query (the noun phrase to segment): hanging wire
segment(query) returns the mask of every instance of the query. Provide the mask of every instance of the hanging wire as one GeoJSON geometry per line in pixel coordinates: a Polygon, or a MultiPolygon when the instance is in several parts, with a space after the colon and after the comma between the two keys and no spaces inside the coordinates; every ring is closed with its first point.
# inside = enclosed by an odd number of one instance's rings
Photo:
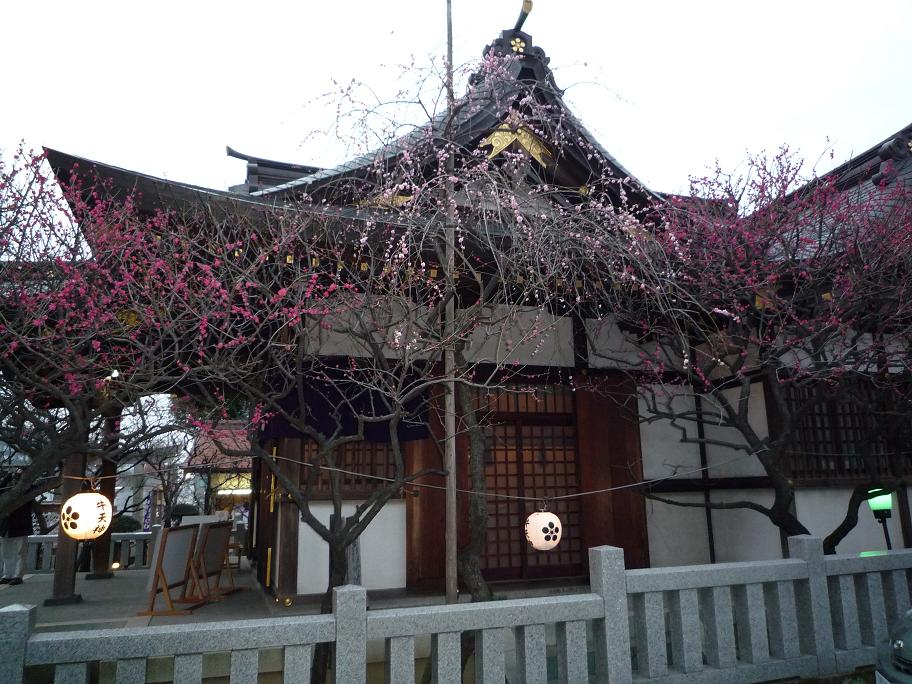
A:
{"type": "MultiPolygon", "coordinates": [[[[616,486],[550,497],[512,495],[493,492],[481,492],[469,489],[456,489],[457,493],[488,498],[531,502],[545,506],[546,511],[549,502],[565,500],[629,489],[640,488],[700,473],[749,459],[754,458],[759,451],[738,456],[728,460],[706,466],[675,472],[664,476],[651,478],[616,486]]],[[[421,488],[445,491],[445,486],[412,481],[406,482],[388,477],[360,472],[337,467],[303,462],[293,458],[278,456],[263,456],[278,461],[284,461],[319,470],[324,470],[354,477],[391,483],[398,483],[404,488],[421,488]]],[[[65,479],[96,481],[124,476],[124,472],[118,475],[100,476],[81,476],[63,475],[65,479]]],[[[237,467],[237,460],[207,462],[207,468],[228,467],[237,467]]],[[[147,474],[153,477],[157,474],[172,471],[187,471],[186,466],[176,465],[147,474]]],[[[817,452],[804,455],[826,455],[817,452]]],[[[429,474],[422,477],[435,476],[429,474]]],[[[788,452],[794,454],[798,452],[788,452]]]]}
{"type": "MultiPolygon", "coordinates": [[[[575,493],[543,499],[541,496],[533,497],[503,494],[491,492],[479,492],[474,490],[456,489],[457,493],[479,496],[496,499],[527,501],[547,505],[547,501],[555,501],[576,498],[591,495],[641,487],[666,481],[720,467],[754,457],[756,452],[746,454],[715,464],[690,470],[673,473],[669,475],[625,484],[612,487],[575,493]]],[[[377,475],[371,475],[334,467],[303,462],[287,457],[273,456],[273,460],[282,460],[321,470],[326,470],[348,475],[394,483],[401,483],[403,487],[414,487],[441,490],[445,490],[446,486],[412,482],[402,482],[396,479],[377,475]]]]}
{"type": "MultiPolygon", "coordinates": [[[[756,454],[752,453],[742,455],[719,463],[689,470],[676,472],[665,476],[643,480],[613,487],[587,491],[552,497],[510,495],[493,492],[480,492],[468,489],[456,489],[457,493],[479,496],[495,499],[530,501],[543,506],[547,510],[548,502],[576,498],[590,495],[646,486],[706,471],[750,458],[756,454]]],[[[325,470],[355,477],[393,483],[400,483],[403,488],[424,488],[444,491],[446,486],[415,482],[403,482],[394,478],[371,474],[335,467],[304,462],[291,458],[279,456],[271,456],[272,460],[288,462],[319,470],[325,470]]],[[[63,479],[70,479],[93,482],[99,480],[121,477],[125,474],[105,476],[83,476],[63,475],[63,479]]],[[[236,462],[209,462],[206,466],[213,467],[237,466],[236,462]]],[[[173,466],[156,472],[161,473],[170,471],[187,470],[185,466],[173,466]]],[[[155,473],[148,473],[154,477],[155,473]]],[[[424,477],[434,476],[429,474],[424,477]]]]}

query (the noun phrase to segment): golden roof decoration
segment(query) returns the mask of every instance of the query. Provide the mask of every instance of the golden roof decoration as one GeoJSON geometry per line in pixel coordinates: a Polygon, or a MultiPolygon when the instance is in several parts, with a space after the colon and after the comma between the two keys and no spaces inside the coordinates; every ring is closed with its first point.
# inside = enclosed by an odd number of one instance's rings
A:
{"type": "Polygon", "coordinates": [[[526,126],[515,127],[505,122],[481,141],[480,146],[491,146],[491,150],[488,154],[488,159],[493,159],[509,147],[515,142],[531,156],[543,166],[551,166],[553,158],[546,144],[539,138],[526,126]]]}

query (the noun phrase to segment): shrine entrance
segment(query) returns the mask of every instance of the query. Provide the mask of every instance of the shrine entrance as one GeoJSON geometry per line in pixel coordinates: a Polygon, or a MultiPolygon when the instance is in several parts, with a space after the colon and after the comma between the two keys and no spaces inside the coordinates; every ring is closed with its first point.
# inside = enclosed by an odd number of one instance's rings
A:
{"type": "MultiPolygon", "coordinates": [[[[481,402],[491,424],[489,461],[486,465],[486,486],[491,493],[547,500],[580,491],[580,483],[573,393],[566,386],[547,387],[533,394],[504,392],[484,398],[481,402]]],[[[531,579],[579,575],[584,573],[582,550],[580,502],[576,498],[549,503],[549,509],[558,515],[564,527],[561,542],[555,549],[545,552],[533,550],[524,537],[524,523],[528,514],[538,509],[537,502],[492,497],[488,504],[489,515],[486,552],[482,559],[482,569],[487,580],[531,579]]]]}

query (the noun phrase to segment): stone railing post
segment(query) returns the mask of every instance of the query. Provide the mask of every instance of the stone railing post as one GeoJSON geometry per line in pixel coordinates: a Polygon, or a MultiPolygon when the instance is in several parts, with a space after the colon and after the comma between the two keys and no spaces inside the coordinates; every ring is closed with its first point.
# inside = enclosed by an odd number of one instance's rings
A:
{"type": "Polygon", "coordinates": [[[366,591],[362,586],[347,585],[333,589],[333,609],[336,627],[334,678],[335,684],[363,684],[366,679],[366,634],[367,630],[366,611],[367,600],[366,591]]]}
{"type": "Polygon", "coordinates": [[[25,571],[31,573],[35,572],[39,570],[38,561],[38,554],[40,547],[40,542],[32,536],[29,536],[27,542],[26,566],[25,571]]]}
{"type": "Polygon", "coordinates": [[[632,678],[631,656],[626,575],[623,549],[609,546],[589,548],[590,587],[592,592],[602,597],[604,606],[604,619],[595,621],[595,638],[599,681],[606,681],[612,684],[630,682],[632,678]]]}
{"type": "Polygon", "coordinates": [[[36,608],[30,605],[14,604],[0,609],[0,680],[6,684],[22,684],[24,680],[24,663],[27,642],[35,624],[36,608]]]}
{"type": "Polygon", "coordinates": [[[818,662],[818,674],[823,675],[836,674],[837,669],[828,584],[825,565],[822,540],[818,537],[806,535],[788,537],[789,557],[803,560],[807,564],[808,576],[808,592],[796,592],[797,608],[799,613],[810,617],[813,633],[813,643],[818,662]]]}

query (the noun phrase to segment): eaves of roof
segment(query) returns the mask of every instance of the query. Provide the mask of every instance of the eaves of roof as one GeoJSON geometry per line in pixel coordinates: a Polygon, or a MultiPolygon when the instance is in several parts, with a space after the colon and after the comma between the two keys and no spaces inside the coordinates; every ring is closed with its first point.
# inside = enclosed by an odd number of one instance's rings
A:
{"type": "Polygon", "coordinates": [[[300,175],[306,175],[316,173],[321,170],[320,167],[309,165],[285,162],[258,157],[242,153],[229,146],[226,146],[226,152],[228,156],[246,161],[250,164],[266,167],[277,170],[283,170],[297,173],[300,175]]]}
{"type": "Polygon", "coordinates": [[[116,196],[124,197],[131,194],[135,196],[140,210],[151,211],[162,208],[181,209],[216,208],[226,213],[239,211],[254,214],[278,211],[291,211],[324,218],[360,221],[369,219],[395,223],[395,218],[373,209],[299,204],[288,205],[282,197],[259,197],[246,194],[220,190],[164,179],[73,155],[49,148],[44,148],[45,154],[58,181],[63,185],[69,185],[74,169],[84,188],[92,189],[100,183],[116,196]]]}
{"type": "Polygon", "coordinates": [[[822,181],[835,181],[838,188],[843,190],[862,185],[870,180],[875,186],[886,180],[888,184],[894,177],[903,176],[912,171],[912,123],[867,150],[855,156],[826,173],[806,187],[822,181]]]}

